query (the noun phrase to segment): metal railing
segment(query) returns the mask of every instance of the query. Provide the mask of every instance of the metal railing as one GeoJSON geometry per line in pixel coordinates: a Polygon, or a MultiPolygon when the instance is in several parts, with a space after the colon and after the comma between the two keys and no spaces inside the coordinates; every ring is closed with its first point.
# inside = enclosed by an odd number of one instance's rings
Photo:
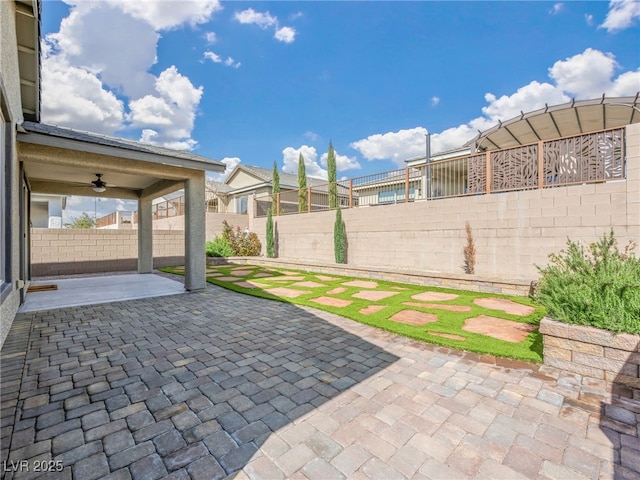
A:
{"type": "MultiPolygon", "coordinates": [[[[420,200],[427,200],[564,186],[626,179],[625,156],[625,128],[623,127],[499,150],[436,161],[417,167],[412,167],[343,180],[336,183],[336,194],[341,208],[347,208],[402,203],[420,200]]],[[[273,213],[282,215],[300,212],[299,190],[280,191],[275,200],[268,194],[256,198],[255,216],[266,216],[269,208],[273,207],[273,213]]],[[[330,200],[329,183],[306,188],[304,194],[306,198],[305,212],[329,210],[330,200]]]]}

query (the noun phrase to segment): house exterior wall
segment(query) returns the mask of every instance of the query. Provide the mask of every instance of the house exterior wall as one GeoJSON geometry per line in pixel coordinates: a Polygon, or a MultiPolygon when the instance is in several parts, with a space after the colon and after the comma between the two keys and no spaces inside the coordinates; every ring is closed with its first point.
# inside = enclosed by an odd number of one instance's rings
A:
{"type": "MultiPolygon", "coordinates": [[[[206,213],[206,240],[213,240],[216,236],[221,234],[223,229],[223,221],[226,220],[232,226],[239,226],[243,231],[249,224],[248,215],[244,214],[220,213],[206,213]]],[[[153,226],[154,230],[180,230],[184,231],[184,216],[178,216],[162,219],[158,219],[153,222],[153,226]]]]}
{"type": "Polygon", "coordinates": [[[0,126],[4,131],[0,148],[6,155],[4,160],[9,168],[9,177],[1,180],[6,182],[6,190],[0,204],[0,217],[4,223],[5,228],[1,251],[3,266],[7,266],[0,279],[0,348],[6,338],[20,303],[20,293],[17,282],[20,278],[19,256],[20,248],[19,227],[20,217],[19,206],[20,184],[20,170],[17,155],[16,125],[22,123],[23,119],[21,104],[15,20],[15,3],[3,1],[0,4],[0,108],[2,112],[0,126]]]}
{"type": "MultiPolygon", "coordinates": [[[[567,238],[591,243],[613,228],[621,245],[640,239],[640,124],[627,126],[627,180],[623,181],[434,200],[373,207],[346,209],[342,211],[347,233],[347,260],[349,265],[360,267],[418,268],[430,272],[463,273],[463,248],[465,244],[465,221],[469,222],[475,239],[477,254],[476,273],[518,279],[533,279],[538,277],[536,265],[545,266],[548,262],[548,255],[565,247],[567,238]]],[[[279,258],[334,263],[333,242],[334,211],[307,214],[275,217],[279,258]]],[[[258,234],[264,247],[265,243],[266,218],[251,219],[250,229],[258,234]]]]}

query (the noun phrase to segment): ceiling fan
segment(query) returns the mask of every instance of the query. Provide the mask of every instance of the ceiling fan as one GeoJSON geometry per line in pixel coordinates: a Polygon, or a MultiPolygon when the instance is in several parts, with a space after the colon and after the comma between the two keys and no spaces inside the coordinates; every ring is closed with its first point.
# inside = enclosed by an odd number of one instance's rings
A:
{"type": "Polygon", "coordinates": [[[91,182],[90,182],[93,186],[93,190],[98,193],[102,193],[102,192],[106,191],[107,183],[103,181],[101,177],[104,175],[99,173],[98,173],[94,174],[96,175],[97,179],[91,182]]]}

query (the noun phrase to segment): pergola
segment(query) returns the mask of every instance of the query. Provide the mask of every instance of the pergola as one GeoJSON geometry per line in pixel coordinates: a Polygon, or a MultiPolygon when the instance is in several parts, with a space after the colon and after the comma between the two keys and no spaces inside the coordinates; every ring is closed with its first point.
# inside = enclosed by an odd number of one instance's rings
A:
{"type": "Polygon", "coordinates": [[[18,160],[22,163],[25,181],[32,193],[64,195],[95,196],[138,200],[138,273],[151,273],[153,269],[153,249],[152,204],[153,199],[183,188],[185,192],[185,288],[192,291],[204,288],[206,284],[205,271],[206,260],[205,251],[205,171],[224,172],[224,164],[187,152],[173,150],[123,139],[38,123],[25,121],[18,135],[18,160]],[[102,174],[107,186],[104,192],[96,193],[90,182],[96,179],[96,174],[102,174]]]}

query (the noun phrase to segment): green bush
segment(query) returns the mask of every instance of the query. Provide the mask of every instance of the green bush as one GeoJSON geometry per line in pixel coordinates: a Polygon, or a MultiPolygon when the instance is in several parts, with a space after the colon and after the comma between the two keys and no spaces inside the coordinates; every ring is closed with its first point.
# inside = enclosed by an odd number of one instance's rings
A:
{"type": "Polygon", "coordinates": [[[266,253],[268,258],[275,258],[275,245],[274,228],[272,214],[272,209],[269,207],[268,212],[266,226],[266,253]]]}
{"type": "Polygon", "coordinates": [[[338,207],[336,211],[336,217],[334,225],[334,249],[335,259],[336,263],[341,264],[346,263],[346,236],[345,227],[344,223],[342,219],[341,209],[338,207]]]}
{"type": "Polygon", "coordinates": [[[224,238],[220,236],[216,236],[213,241],[206,241],[206,255],[209,257],[229,257],[234,255],[233,250],[229,244],[224,238]]]}
{"type": "Polygon", "coordinates": [[[222,236],[231,247],[234,256],[256,256],[260,255],[262,245],[256,233],[252,232],[244,232],[238,227],[234,228],[228,224],[227,220],[223,220],[223,231],[222,236]]]}
{"type": "Polygon", "coordinates": [[[544,268],[537,267],[541,274],[536,293],[536,297],[547,309],[549,315],[557,320],[574,324],[587,325],[608,330],[617,333],[623,332],[635,334],[640,334],[640,259],[633,254],[634,245],[631,241],[623,251],[619,251],[613,231],[585,249],[581,244],[567,240],[567,249],[557,254],[550,254],[550,264],[544,268]]]}

